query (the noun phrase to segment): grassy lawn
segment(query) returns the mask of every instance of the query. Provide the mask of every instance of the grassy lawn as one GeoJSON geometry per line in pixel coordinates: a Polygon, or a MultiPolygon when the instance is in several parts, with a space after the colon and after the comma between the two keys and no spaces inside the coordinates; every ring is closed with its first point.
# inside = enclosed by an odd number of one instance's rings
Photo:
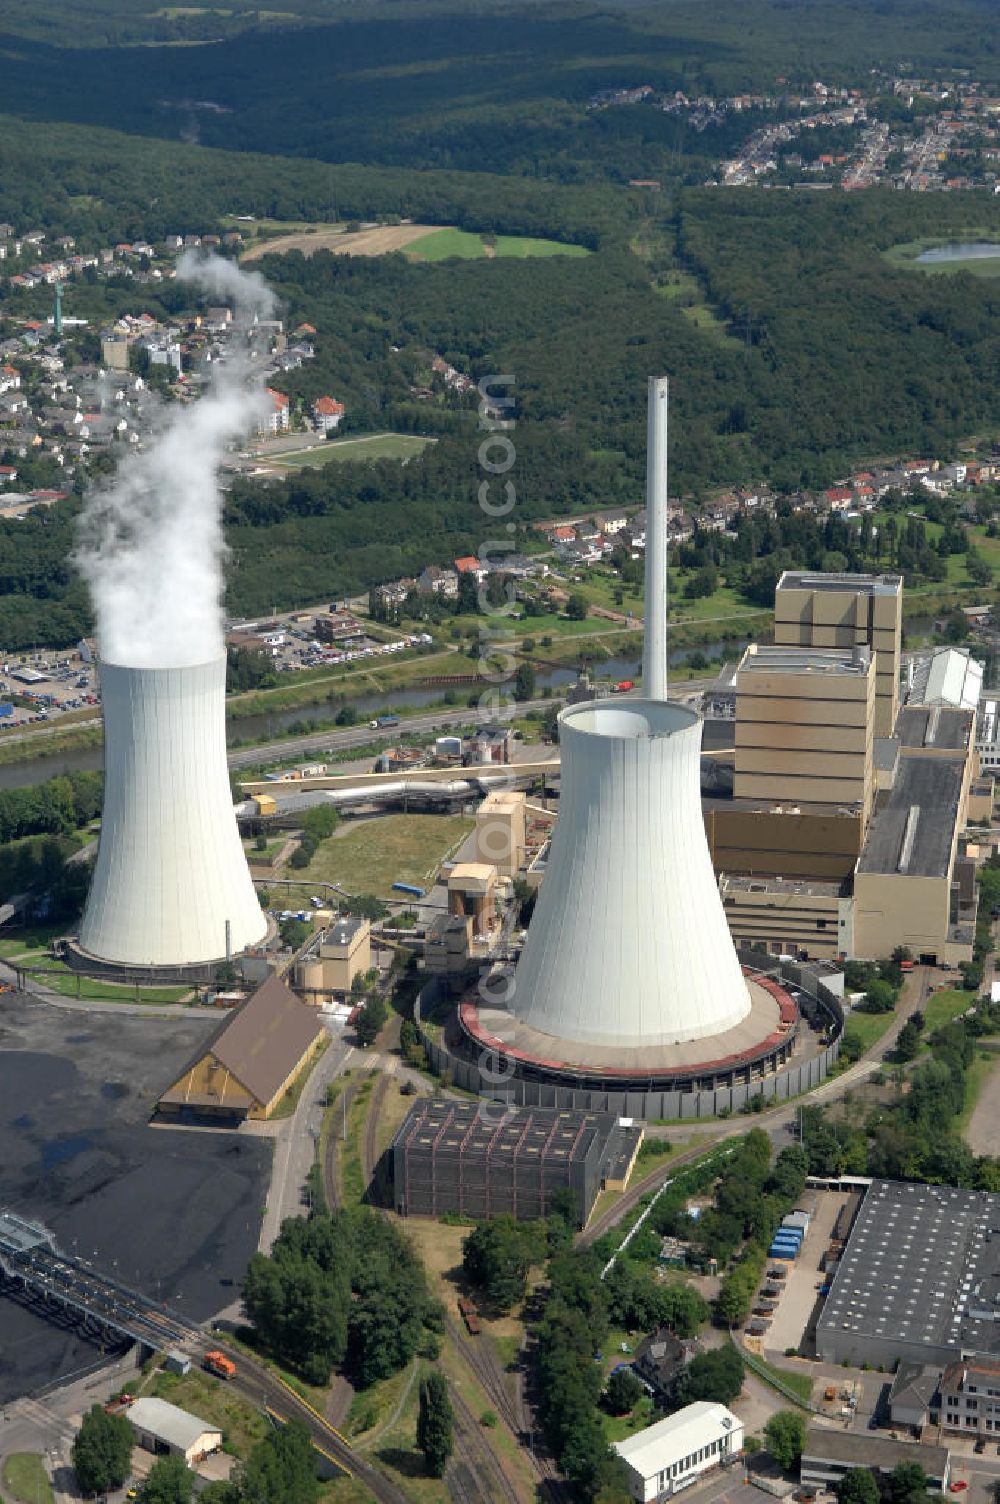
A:
{"type": "Polygon", "coordinates": [[[347,1138],[338,1145],[338,1155],[340,1175],[340,1192],[346,1205],[360,1205],[367,1188],[361,1162],[360,1147],[375,1079],[370,1075],[360,1085],[348,1109],[347,1138]]]}
{"type": "Polygon", "coordinates": [[[411,434],[397,434],[385,433],[347,438],[284,454],[269,456],[267,462],[287,469],[320,468],[333,461],[385,459],[407,459],[423,450],[433,439],[411,434]]]}
{"type": "Polygon", "coordinates": [[[357,1438],[361,1449],[377,1439],[379,1429],[392,1414],[398,1404],[410,1378],[410,1364],[404,1368],[364,1390],[357,1391],[353,1399],[344,1426],[344,1434],[352,1439],[357,1438]]]}
{"type": "Polygon", "coordinates": [[[428,888],[441,864],[461,843],[473,828],[475,822],[462,816],[414,815],[399,814],[380,817],[321,842],[311,863],[299,874],[304,881],[340,883],[351,893],[369,893],[389,899],[393,881],[402,881],[428,888]]]}
{"type": "Polygon", "coordinates": [[[341,1474],[337,1478],[321,1483],[319,1487],[318,1504],[370,1504],[371,1496],[370,1491],[357,1480],[341,1474]]]}
{"type": "Polygon", "coordinates": [[[755,1363],[768,1374],[778,1380],[804,1401],[808,1401],[812,1391],[812,1379],[808,1373],[802,1373],[768,1362],[755,1353],[755,1363]]]}
{"type": "Polygon", "coordinates": [[[41,985],[64,996],[97,1001],[154,1005],[176,1004],[192,996],[192,988],[188,986],[139,987],[82,976],[43,952],[21,963],[26,967],[28,976],[41,985]]]}
{"type": "Polygon", "coordinates": [[[654,1423],[657,1417],[657,1409],[650,1395],[644,1395],[630,1412],[622,1416],[613,1416],[602,1410],[599,1414],[609,1444],[621,1441],[637,1431],[654,1423]]]}
{"type": "Polygon", "coordinates": [[[933,993],[928,999],[922,1011],[925,1019],[925,1035],[932,1033],[935,1029],[957,1017],[975,1004],[975,993],[958,988],[946,988],[933,993]]]}
{"type": "Polygon", "coordinates": [[[867,1013],[853,1010],[848,1015],[845,1028],[845,1035],[849,1033],[860,1040],[865,1053],[886,1033],[896,1015],[892,1011],[880,1014],[867,1013]]]}
{"type": "Polygon", "coordinates": [[[415,1100],[413,1096],[404,1096],[396,1079],[392,1078],[384,1096],[376,1136],[377,1151],[380,1156],[384,1153],[395,1132],[403,1121],[415,1100]]]}
{"type": "Polygon", "coordinates": [[[294,1114],[305,1087],[313,1072],[331,1042],[328,1035],[321,1042],[313,1058],[285,1093],[271,1115],[272,1120],[286,1119],[294,1114]]]}
{"type": "Polygon", "coordinates": [[[3,1472],[3,1485],[11,1500],[21,1501],[21,1504],[53,1504],[54,1494],[40,1453],[11,1453],[5,1461],[3,1472]]]}
{"type": "Polygon", "coordinates": [[[47,955],[48,947],[52,940],[64,932],[66,926],[54,926],[36,925],[25,928],[15,925],[4,929],[0,941],[0,958],[7,960],[22,955],[47,955]]]}
{"type": "MultiPolygon", "coordinates": [[[[481,234],[453,228],[443,228],[413,241],[404,249],[406,254],[415,259],[434,262],[454,257],[465,259],[481,259],[487,257],[487,248],[481,234]]],[[[557,255],[579,257],[591,254],[585,247],[541,238],[498,235],[494,250],[495,256],[520,258],[557,255]]]]}
{"type": "Polygon", "coordinates": [[[964,1104],[957,1123],[957,1130],[960,1135],[964,1135],[972,1116],[980,1095],[987,1083],[997,1063],[997,1056],[986,1050],[981,1050],[976,1052],[964,1075],[964,1104]]]}
{"type": "Polygon", "coordinates": [[[143,1393],[162,1399],[189,1411],[221,1429],[223,1433],[223,1449],[234,1456],[245,1457],[256,1442],[262,1439],[269,1429],[267,1421],[255,1406],[236,1394],[225,1382],[214,1378],[200,1369],[193,1369],[186,1376],[175,1375],[159,1370],[149,1385],[143,1387],[143,1393]]]}

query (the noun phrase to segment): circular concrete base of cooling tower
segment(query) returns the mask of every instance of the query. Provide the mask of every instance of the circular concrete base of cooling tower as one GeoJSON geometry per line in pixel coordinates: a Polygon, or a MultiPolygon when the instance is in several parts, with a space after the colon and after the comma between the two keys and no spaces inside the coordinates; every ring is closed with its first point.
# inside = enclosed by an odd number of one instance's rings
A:
{"type": "MultiPolygon", "coordinates": [[[[81,975],[102,978],[125,985],[138,985],[214,983],[219,968],[227,964],[227,958],[223,956],[194,963],[161,963],[145,966],[96,956],[82,947],[77,936],[68,936],[61,942],[59,956],[70,970],[81,975]]],[[[239,970],[242,957],[261,957],[261,981],[266,974],[266,967],[262,957],[277,936],[277,925],[272,915],[267,913],[267,930],[261,941],[250,950],[234,955],[231,963],[239,970]]],[[[44,976],[37,979],[44,984],[44,976]]]]}
{"type": "Polygon", "coordinates": [[[668,1045],[630,1048],[560,1039],[530,1027],[504,1009],[485,1005],[479,997],[461,1000],[457,1012],[459,1029],[472,1047],[496,1052],[520,1073],[530,1072],[552,1078],[620,1083],[626,1088],[653,1081],[682,1090],[727,1084],[734,1079],[752,1079],[753,1071],[775,1069],[792,1054],[799,1014],[793,999],[776,981],[748,974],[746,980],[751,1003],[750,1011],[739,1024],[716,1035],[668,1045]]]}

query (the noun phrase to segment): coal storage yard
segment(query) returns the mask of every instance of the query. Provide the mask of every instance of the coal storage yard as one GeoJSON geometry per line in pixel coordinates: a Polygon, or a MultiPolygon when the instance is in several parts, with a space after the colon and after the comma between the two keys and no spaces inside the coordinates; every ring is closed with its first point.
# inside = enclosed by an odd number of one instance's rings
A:
{"type": "MultiPolygon", "coordinates": [[[[179,1011],[175,1019],[118,1011],[95,1012],[50,1006],[20,994],[7,994],[0,1005],[0,1206],[47,1225],[65,1250],[197,1321],[233,1303],[250,1256],[256,1250],[269,1181],[271,1149],[267,1139],[216,1131],[179,1131],[150,1127],[149,1118],[158,1093],[176,1076],[213,1027],[213,1018],[179,1011]]],[[[30,1392],[96,1361],[101,1351],[72,1330],[62,1330],[4,1296],[0,1298],[0,1403],[30,1392]]]]}

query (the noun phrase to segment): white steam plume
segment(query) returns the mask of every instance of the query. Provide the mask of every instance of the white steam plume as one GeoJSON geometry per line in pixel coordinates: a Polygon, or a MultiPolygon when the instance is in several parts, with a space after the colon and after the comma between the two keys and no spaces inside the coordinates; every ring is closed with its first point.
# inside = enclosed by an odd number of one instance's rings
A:
{"type": "Polygon", "coordinates": [[[161,408],[155,433],[142,452],[125,457],[112,484],[93,493],[83,511],[77,562],[89,585],[96,610],[99,654],[106,661],[136,667],[186,667],[213,659],[223,649],[222,566],[225,553],[217,472],[227,445],[249,432],[266,412],[266,399],[260,384],[252,382],[243,332],[256,316],[269,316],[275,300],[262,277],[217,257],[199,258],[187,253],[178,260],[177,274],[211,295],[234,299],[235,315],[224,361],[215,362],[210,390],[194,403],[161,408]]]}

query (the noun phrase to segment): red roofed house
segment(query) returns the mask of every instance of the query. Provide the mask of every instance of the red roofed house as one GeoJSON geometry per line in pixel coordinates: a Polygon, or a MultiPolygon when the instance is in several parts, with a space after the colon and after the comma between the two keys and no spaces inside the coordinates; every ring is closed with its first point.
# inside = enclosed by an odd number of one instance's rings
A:
{"type": "Polygon", "coordinates": [[[269,433],[274,434],[287,431],[290,425],[290,407],[289,398],[286,394],[267,387],[266,394],[270,403],[270,410],[267,416],[261,420],[258,431],[263,434],[269,433]]]}
{"type": "Polygon", "coordinates": [[[316,429],[326,435],[338,428],[345,411],[344,404],[329,396],[322,396],[313,404],[312,413],[316,429]]]}
{"type": "Polygon", "coordinates": [[[454,560],[454,567],[459,574],[473,574],[479,582],[486,577],[486,571],[475,556],[467,556],[454,560]]]}
{"type": "Polygon", "coordinates": [[[823,491],[823,497],[829,506],[831,510],[843,510],[849,507],[855,499],[854,492],[848,487],[834,487],[823,491]]]}
{"type": "Polygon", "coordinates": [[[569,525],[557,525],[550,530],[549,535],[550,539],[555,542],[574,542],[576,539],[576,532],[575,528],[569,525]]]}
{"type": "Polygon", "coordinates": [[[303,322],[296,328],[295,333],[298,335],[303,335],[314,336],[317,332],[316,328],[307,322],[303,322]]]}

